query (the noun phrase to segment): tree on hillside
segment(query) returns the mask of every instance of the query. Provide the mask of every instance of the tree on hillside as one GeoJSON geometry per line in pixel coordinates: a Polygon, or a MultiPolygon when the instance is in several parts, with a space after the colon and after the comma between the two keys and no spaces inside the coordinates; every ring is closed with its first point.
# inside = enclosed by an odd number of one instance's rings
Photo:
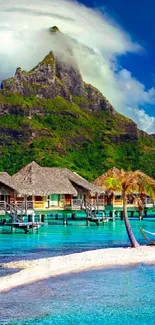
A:
{"type": "Polygon", "coordinates": [[[104,174],[97,179],[94,183],[102,188],[103,190],[118,191],[122,194],[123,202],[123,208],[124,220],[128,236],[132,247],[139,247],[139,244],[136,239],[133,232],[128,218],[127,209],[127,196],[128,194],[139,193],[145,193],[151,196],[155,196],[155,181],[145,174],[140,171],[128,171],[120,170],[116,168],[112,168],[104,174]]]}

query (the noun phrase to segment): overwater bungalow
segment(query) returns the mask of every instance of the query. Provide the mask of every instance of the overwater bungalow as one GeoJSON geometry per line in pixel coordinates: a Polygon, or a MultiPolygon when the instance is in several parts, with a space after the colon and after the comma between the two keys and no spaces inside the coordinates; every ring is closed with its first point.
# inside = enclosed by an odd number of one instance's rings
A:
{"type": "MultiPolygon", "coordinates": [[[[155,203],[153,199],[150,196],[142,194],[136,193],[133,194],[135,195],[128,195],[127,200],[127,210],[133,217],[133,213],[139,211],[138,204],[139,199],[142,200],[143,208],[145,215],[147,215],[147,211],[150,209],[152,209],[155,207],[155,203]]],[[[104,198],[105,206],[105,210],[110,212],[110,214],[114,217],[115,215],[119,215],[122,216],[123,214],[123,199],[121,193],[117,192],[111,192],[113,193],[107,192],[105,192],[104,198]]]]}
{"type": "MultiPolygon", "coordinates": [[[[105,212],[110,213],[110,216],[113,218],[118,215],[122,218],[123,218],[123,201],[122,194],[118,191],[111,191],[107,190],[105,183],[104,184],[107,174],[107,173],[103,174],[99,178],[94,181],[94,184],[98,184],[101,180],[103,185],[102,188],[104,191],[104,198],[105,212]]],[[[130,215],[133,216],[134,212],[139,212],[139,207],[141,203],[145,216],[147,215],[147,210],[155,208],[155,202],[150,196],[146,195],[143,193],[134,193],[132,194],[127,195],[127,210],[130,215]]],[[[116,170],[115,167],[110,170],[111,172],[116,170]]]]}
{"type": "Polygon", "coordinates": [[[98,195],[101,191],[101,189],[93,184],[92,184],[77,174],[71,171],[66,168],[58,168],[40,167],[37,163],[33,162],[28,165],[12,176],[12,180],[16,187],[18,195],[12,196],[10,198],[10,203],[16,204],[17,208],[24,210],[27,215],[33,211],[35,212],[46,213],[50,211],[73,210],[83,210],[83,202],[88,199],[92,195],[98,195]]]}
{"type": "MultiPolygon", "coordinates": [[[[87,181],[76,173],[71,171],[66,168],[46,167],[40,167],[37,163],[32,162],[11,177],[11,176],[6,173],[0,173],[0,214],[2,215],[6,214],[20,216],[31,216],[34,214],[40,216],[40,221],[42,216],[45,216],[51,213],[58,213],[64,211],[70,211],[73,213],[80,210],[104,211],[113,218],[117,215],[123,218],[123,202],[121,193],[112,191],[108,191],[97,186],[87,181]]],[[[146,215],[148,209],[154,208],[154,202],[151,197],[137,193],[133,195],[129,195],[128,198],[127,210],[133,215],[134,211],[138,211],[138,201],[141,196],[143,203],[143,209],[146,215]]],[[[102,177],[104,182],[104,174],[102,177]]]]}

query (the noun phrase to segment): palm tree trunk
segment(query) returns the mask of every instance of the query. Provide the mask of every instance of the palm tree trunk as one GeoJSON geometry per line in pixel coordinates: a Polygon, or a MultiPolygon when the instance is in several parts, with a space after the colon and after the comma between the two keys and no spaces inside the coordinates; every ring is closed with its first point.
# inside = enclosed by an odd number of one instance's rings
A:
{"type": "Polygon", "coordinates": [[[132,247],[136,248],[140,246],[138,242],[137,242],[133,232],[128,218],[127,211],[127,201],[126,194],[124,191],[123,196],[123,206],[124,220],[127,232],[129,239],[130,242],[132,247]]]}
{"type": "Polygon", "coordinates": [[[143,209],[139,209],[139,220],[143,220],[143,209]]]}

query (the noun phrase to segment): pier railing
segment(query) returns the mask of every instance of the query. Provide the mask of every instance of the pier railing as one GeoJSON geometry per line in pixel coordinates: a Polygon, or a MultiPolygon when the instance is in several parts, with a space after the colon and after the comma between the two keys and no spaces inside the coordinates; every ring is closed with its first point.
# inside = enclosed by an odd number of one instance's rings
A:
{"type": "Polygon", "coordinates": [[[59,204],[60,208],[64,208],[69,207],[73,210],[81,210],[85,208],[85,202],[87,201],[91,205],[93,209],[102,209],[104,206],[104,200],[102,199],[97,199],[99,200],[94,199],[92,200],[88,200],[84,201],[83,199],[71,199],[70,201],[63,199],[61,200],[60,200],[59,204]]]}
{"type": "Polygon", "coordinates": [[[0,201],[0,211],[3,211],[4,210],[5,212],[6,208],[6,202],[4,201],[0,201]]]}
{"type": "Polygon", "coordinates": [[[26,206],[27,210],[31,210],[32,209],[33,211],[34,207],[34,202],[32,201],[26,201],[26,206]]]}
{"type": "Polygon", "coordinates": [[[83,200],[81,199],[73,199],[69,200],[61,199],[59,203],[60,208],[64,208],[65,210],[65,207],[70,207],[72,209],[76,209],[74,210],[78,209],[82,209],[83,200]]]}
{"type": "Polygon", "coordinates": [[[83,201],[82,199],[72,199],[71,202],[71,207],[74,209],[80,209],[81,211],[82,207],[83,201]]]}
{"type": "MultiPolygon", "coordinates": [[[[30,213],[35,209],[40,209],[45,207],[45,202],[41,201],[28,201],[24,200],[26,201],[17,201],[8,203],[4,201],[0,201],[0,211],[4,211],[4,212],[8,211],[10,213],[15,213],[16,211],[16,215],[20,216],[21,215],[27,215],[25,214],[30,213]]],[[[72,210],[83,210],[84,208],[84,200],[75,198],[76,199],[67,200],[63,199],[59,201],[59,206],[50,206],[46,209],[58,208],[65,209],[69,208],[72,210]]],[[[97,199],[99,200],[93,199],[89,200],[87,200],[91,206],[93,210],[99,210],[104,208],[104,200],[102,199],[97,199]]]]}
{"type": "Polygon", "coordinates": [[[9,212],[11,214],[22,215],[28,210],[33,209],[33,201],[22,201],[24,202],[18,201],[14,203],[14,202],[9,203],[5,201],[0,201],[0,211],[9,212]]]}
{"type": "Polygon", "coordinates": [[[148,197],[150,198],[145,198],[143,202],[143,203],[145,206],[150,205],[154,206],[155,204],[155,202],[152,198],[148,197]]]}
{"type": "Polygon", "coordinates": [[[34,208],[34,202],[33,201],[29,201],[25,200],[27,201],[16,201],[15,206],[18,208],[16,209],[20,209],[26,212],[28,210],[33,210],[34,208]]]}

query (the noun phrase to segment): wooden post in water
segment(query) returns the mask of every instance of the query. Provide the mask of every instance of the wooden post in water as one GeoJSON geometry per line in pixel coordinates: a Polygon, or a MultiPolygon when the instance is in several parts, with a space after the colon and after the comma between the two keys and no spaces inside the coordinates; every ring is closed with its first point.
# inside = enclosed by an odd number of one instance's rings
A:
{"type": "Polygon", "coordinates": [[[35,221],[35,213],[32,213],[32,223],[36,222],[35,221]]]}
{"type": "Polygon", "coordinates": [[[122,221],[124,217],[123,216],[123,211],[122,210],[120,214],[120,218],[122,221]]]}
{"type": "Polygon", "coordinates": [[[147,217],[147,209],[145,209],[144,212],[144,216],[147,217]]]}
{"type": "Polygon", "coordinates": [[[72,220],[75,220],[76,214],[77,213],[72,213],[72,218],[71,216],[72,220]]]}
{"type": "Polygon", "coordinates": [[[11,226],[11,232],[14,233],[15,231],[15,230],[14,226],[11,226]]]}
{"type": "Polygon", "coordinates": [[[103,209],[102,214],[102,223],[103,225],[105,220],[106,214],[105,216],[105,211],[103,209]]]}
{"type": "Polygon", "coordinates": [[[113,211],[110,211],[110,219],[108,220],[112,221],[115,221],[115,210],[111,210],[113,211]]]}
{"type": "Polygon", "coordinates": [[[68,223],[68,219],[67,212],[64,212],[63,217],[63,225],[67,225],[68,223]]]}
{"type": "Polygon", "coordinates": [[[99,226],[99,220],[97,220],[96,223],[97,226],[99,226]]]}
{"type": "Polygon", "coordinates": [[[112,221],[115,221],[115,210],[113,210],[112,213],[112,221]]]}
{"type": "Polygon", "coordinates": [[[140,210],[139,213],[139,220],[143,220],[143,210],[140,210]]]}
{"type": "Polygon", "coordinates": [[[90,224],[90,222],[88,216],[86,218],[86,226],[89,226],[90,224]]]}

